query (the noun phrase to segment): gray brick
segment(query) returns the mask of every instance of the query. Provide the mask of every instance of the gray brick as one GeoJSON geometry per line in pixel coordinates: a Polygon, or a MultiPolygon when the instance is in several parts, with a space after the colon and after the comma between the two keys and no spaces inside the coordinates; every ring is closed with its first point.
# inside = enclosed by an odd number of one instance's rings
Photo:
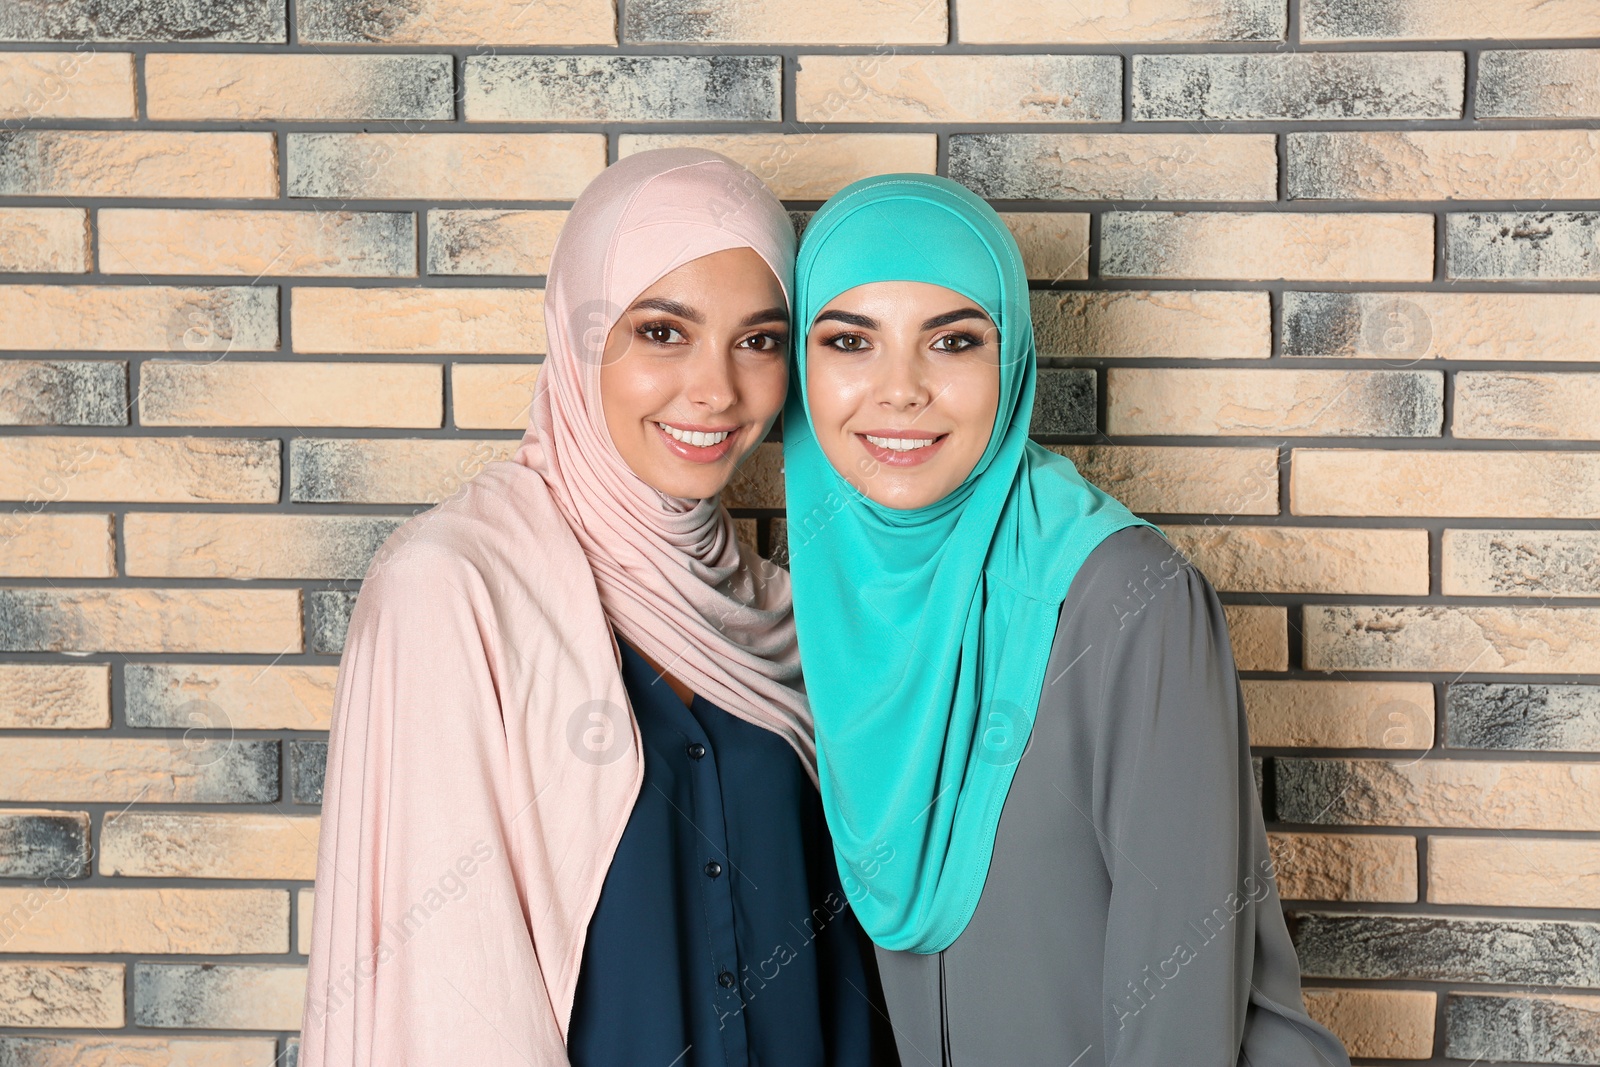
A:
{"type": "Polygon", "coordinates": [[[298,979],[300,968],[252,964],[180,963],[133,963],[130,977],[134,1006],[132,1021],[137,1026],[159,1028],[209,1029],[260,1028],[275,1016],[283,1015],[283,986],[298,979]]]}
{"type": "Polygon", "coordinates": [[[365,456],[358,446],[337,438],[295,438],[290,441],[290,500],[299,503],[345,503],[357,490],[357,484],[365,468],[365,456]]]}
{"type": "Polygon", "coordinates": [[[1600,1064],[1600,997],[1536,996],[1509,994],[1450,994],[1446,1000],[1446,1056],[1458,1060],[1552,1064],[1600,1064]]]}
{"type": "Polygon", "coordinates": [[[1600,532],[1581,530],[1550,531],[1457,529],[1448,531],[1445,541],[1446,558],[1444,592],[1459,595],[1600,596],[1600,532]]]}
{"type": "Polygon", "coordinates": [[[1446,701],[1444,740],[1446,747],[1468,749],[1600,752],[1600,685],[1460,683],[1449,686],[1446,701]]]}
{"type": "Polygon", "coordinates": [[[1284,356],[1378,356],[1395,360],[1420,359],[1431,351],[1433,337],[1432,322],[1427,312],[1410,299],[1386,294],[1334,293],[1291,291],[1284,293],[1283,314],[1284,356]]]}
{"type": "Polygon", "coordinates": [[[1547,50],[1486,50],[1480,54],[1477,94],[1474,111],[1478,118],[1581,118],[1600,117],[1600,49],[1551,49],[1547,50]]]}
{"type": "Polygon", "coordinates": [[[44,425],[127,426],[129,405],[127,364],[121,361],[23,360],[7,363],[0,371],[0,425],[44,425]]]}
{"type": "Polygon", "coordinates": [[[1302,0],[1300,15],[1303,39],[1380,39],[1406,36],[1410,24],[1407,14],[1408,0],[1302,0]]]}
{"type": "Polygon", "coordinates": [[[775,121],[781,118],[781,57],[716,55],[684,56],[569,56],[490,55],[468,57],[465,69],[465,115],[468,120],[570,121],[775,121]]]}
{"type": "Polygon", "coordinates": [[[1465,56],[1456,52],[1370,53],[1250,53],[1215,55],[1146,55],[1134,57],[1132,110],[1135,120],[1264,119],[1399,119],[1454,118],[1461,116],[1464,97],[1465,56]]]}
{"type": "Polygon", "coordinates": [[[291,800],[298,804],[321,804],[323,793],[328,745],[328,741],[296,739],[289,742],[289,762],[291,774],[291,800]]]}
{"type": "Polygon", "coordinates": [[[1471,982],[1600,988],[1600,925],[1587,922],[1478,919],[1413,915],[1291,913],[1290,926],[1304,976],[1345,979],[1404,979],[1444,982],[1471,982]]]}
{"type": "Polygon", "coordinates": [[[286,43],[285,0],[7,0],[0,8],[0,41],[114,41],[286,43]]]}
{"type": "Polygon", "coordinates": [[[338,655],[342,652],[350,617],[353,611],[357,594],[353,592],[331,591],[311,591],[306,595],[307,645],[310,651],[317,654],[338,655]]]}
{"type": "Polygon", "coordinates": [[[52,878],[82,878],[88,873],[90,851],[88,814],[81,812],[52,812],[0,811],[0,877],[37,879],[52,878]]]}
{"type": "Polygon", "coordinates": [[[1045,368],[1038,371],[1038,383],[1030,433],[1035,436],[1080,435],[1095,434],[1098,428],[1096,410],[1096,373],[1091,368],[1045,368]]]}
{"type": "Polygon", "coordinates": [[[1046,133],[953,134],[949,141],[948,175],[986,199],[1125,200],[1170,199],[1220,201],[1277,199],[1277,156],[1275,139],[1263,134],[1046,133]]]}
{"type": "Polygon", "coordinates": [[[1484,212],[1454,213],[1447,215],[1446,240],[1446,271],[1450,278],[1492,280],[1584,280],[1600,278],[1600,211],[1562,211],[1558,212],[1484,212]]]}

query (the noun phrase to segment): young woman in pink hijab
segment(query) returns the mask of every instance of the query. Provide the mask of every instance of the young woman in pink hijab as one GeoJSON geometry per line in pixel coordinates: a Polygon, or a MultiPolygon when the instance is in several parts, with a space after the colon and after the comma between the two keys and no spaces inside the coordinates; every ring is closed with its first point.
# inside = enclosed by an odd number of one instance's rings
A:
{"type": "Polygon", "coordinates": [[[783,207],[751,173],[717,153],[675,148],[630,156],[609,167],[576,201],[553,253],[545,294],[549,344],[524,441],[512,460],[492,463],[450,498],[400,526],[373,559],[355,607],[341,661],[329,746],[300,1062],[303,1067],[664,1067],[896,1063],[871,952],[840,887],[818,793],[811,718],[800,677],[788,576],[739,543],[718,494],[775,421],[786,393],[794,236],[783,207]]]}

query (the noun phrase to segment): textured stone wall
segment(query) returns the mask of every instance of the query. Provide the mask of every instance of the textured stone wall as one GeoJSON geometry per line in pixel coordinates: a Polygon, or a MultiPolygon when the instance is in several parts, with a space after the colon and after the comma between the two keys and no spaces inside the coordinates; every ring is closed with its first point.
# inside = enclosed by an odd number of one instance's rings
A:
{"type": "MultiPolygon", "coordinates": [[[[657,145],[706,144],[747,162],[803,217],[848,180],[885,170],[947,173],[996,203],[1025,250],[1043,368],[1034,433],[1179,542],[1224,594],[1276,857],[1313,1011],[1365,1062],[1600,1063],[1600,158],[1600,0],[617,0],[0,0],[0,624],[0,1066],[236,1067],[293,1061],[304,977],[326,732],[345,625],[366,563],[393,528],[515,447],[544,344],[541,282],[567,204],[612,159],[657,145]]],[[[732,491],[745,534],[782,556],[780,456],[765,445],[732,491]]]]}

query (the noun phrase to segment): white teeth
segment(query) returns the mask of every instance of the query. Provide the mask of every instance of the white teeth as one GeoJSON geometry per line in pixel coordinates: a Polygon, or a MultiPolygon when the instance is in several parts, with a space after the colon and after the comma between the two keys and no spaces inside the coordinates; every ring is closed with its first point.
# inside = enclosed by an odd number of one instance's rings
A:
{"type": "Polygon", "coordinates": [[[663,431],[676,440],[697,447],[709,447],[720,443],[730,435],[731,431],[705,432],[682,430],[665,423],[657,423],[663,431]]]}
{"type": "Polygon", "coordinates": [[[931,445],[935,439],[906,439],[886,438],[869,435],[863,435],[870,442],[879,447],[894,451],[908,451],[913,450],[931,445]]]}

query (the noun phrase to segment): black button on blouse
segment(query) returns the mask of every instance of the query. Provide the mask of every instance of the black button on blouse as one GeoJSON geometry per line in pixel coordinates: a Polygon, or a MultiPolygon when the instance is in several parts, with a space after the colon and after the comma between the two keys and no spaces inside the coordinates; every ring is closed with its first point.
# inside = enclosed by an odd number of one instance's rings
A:
{"type": "Polygon", "coordinates": [[[590,922],[568,1036],[572,1067],[858,1067],[898,1064],[870,943],[861,930],[840,885],[819,796],[793,749],[781,737],[730,714],[699,695],[687,707],[635,650],[620,640],[623,678],[643,740],[644,780],[590,922]]]}

